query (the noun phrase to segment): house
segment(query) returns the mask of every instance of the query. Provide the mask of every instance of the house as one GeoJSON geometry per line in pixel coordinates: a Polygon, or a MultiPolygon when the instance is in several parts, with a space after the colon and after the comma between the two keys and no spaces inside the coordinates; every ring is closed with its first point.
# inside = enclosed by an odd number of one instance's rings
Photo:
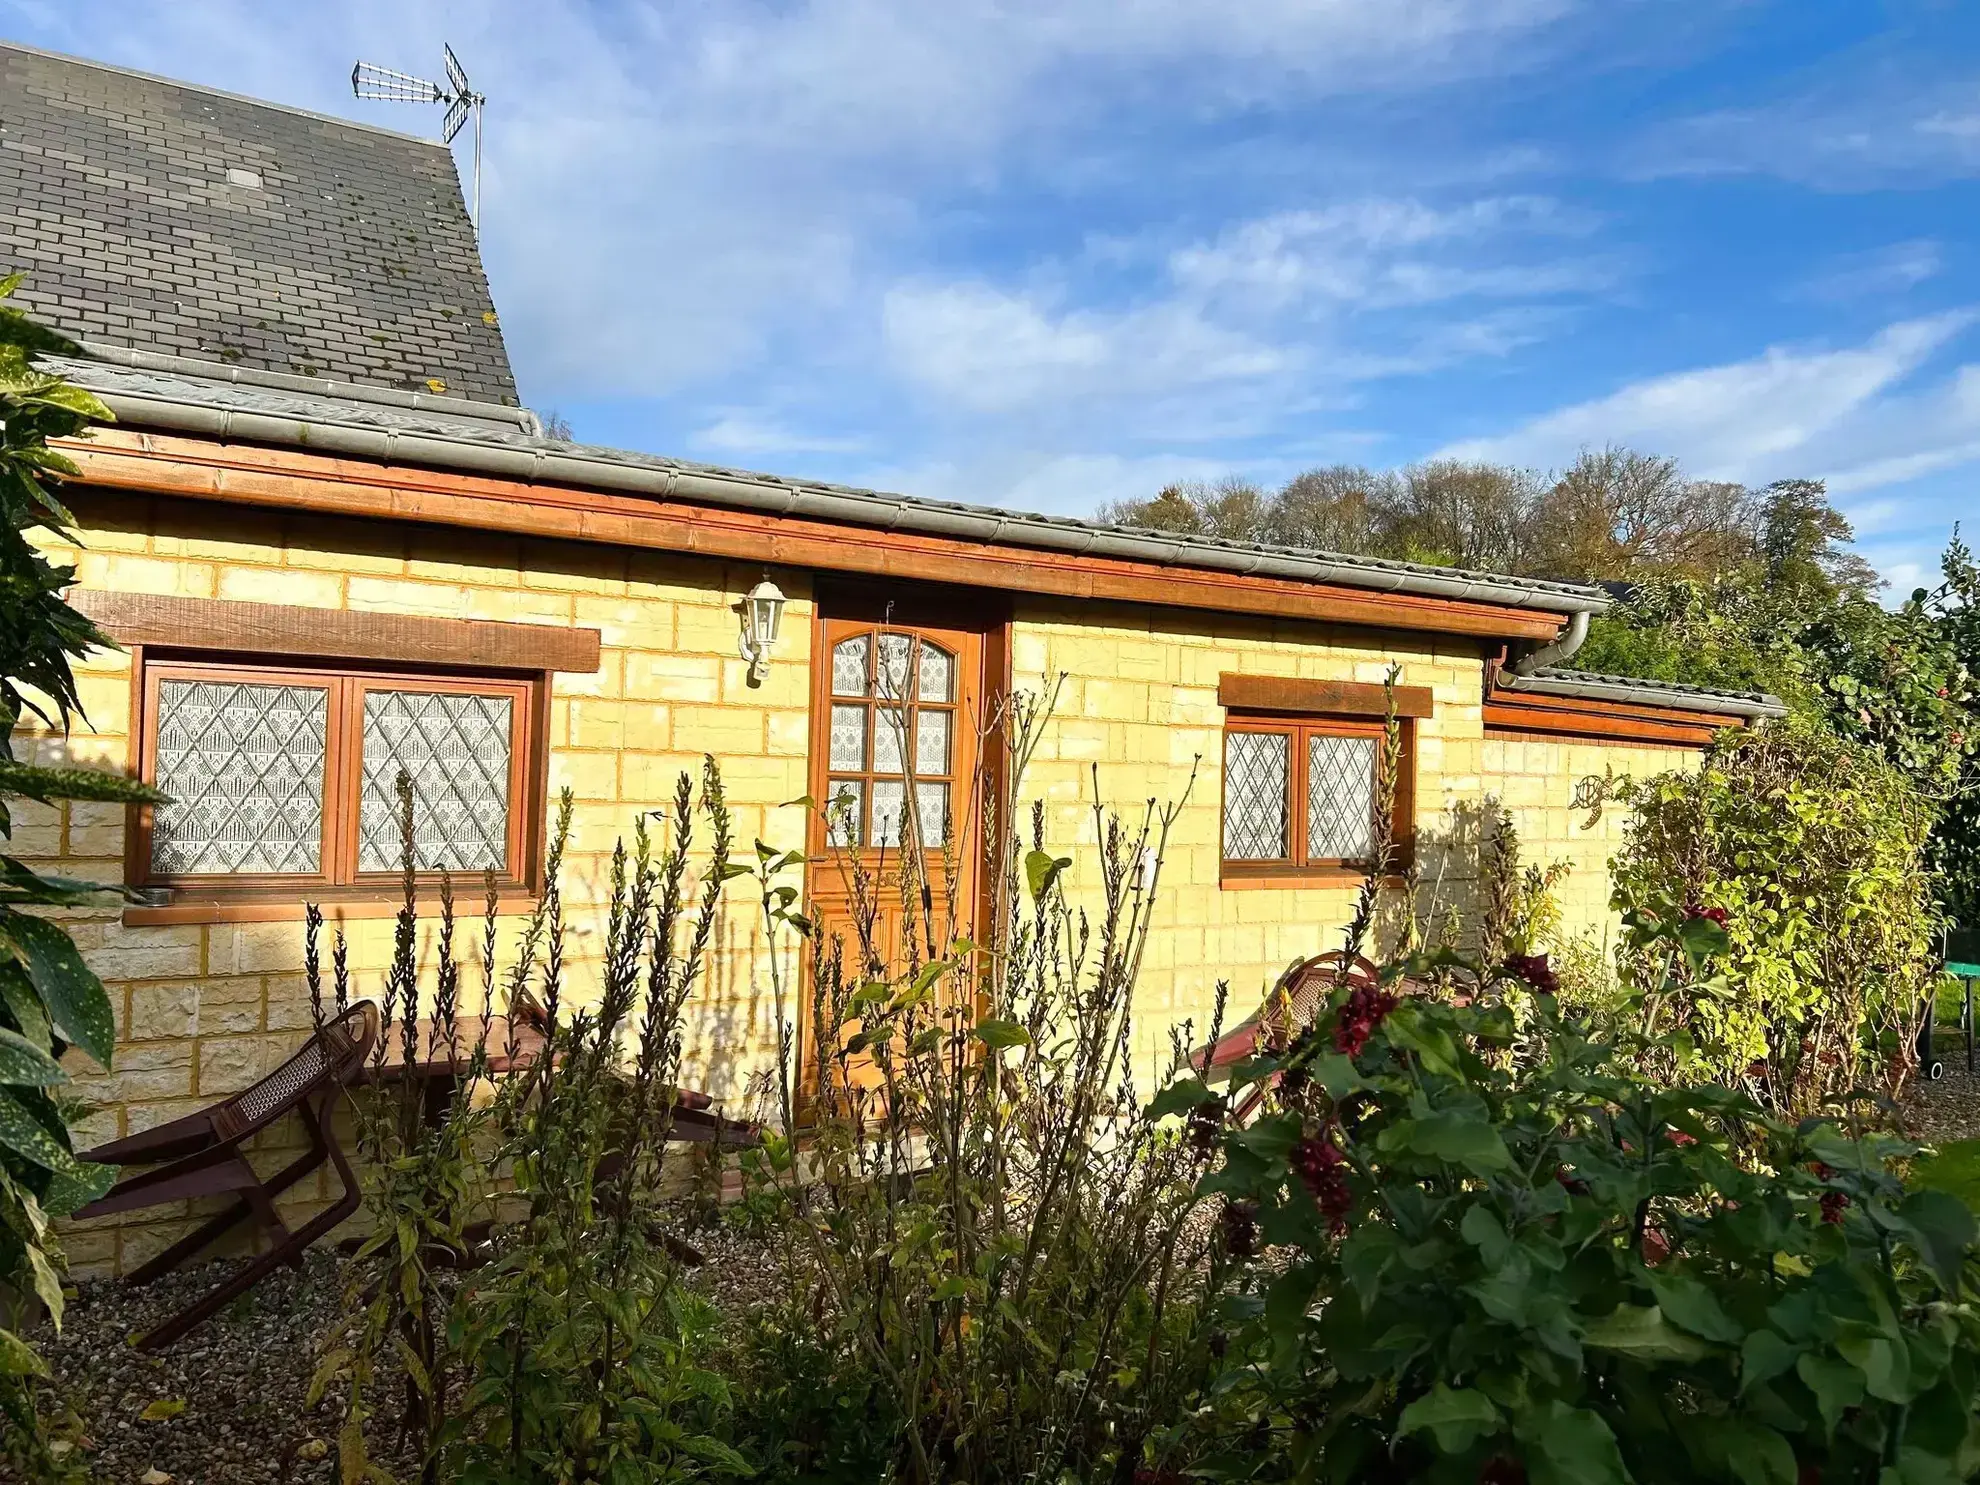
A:
{"type": "MultiPolygon", "coordinates": [[[[1465,888],[1481,816],[1497,802],[1517,819],[1529,859],[1573,861],[1564,892],[1571,922],[1602,924],[1618,820],[1576,807],[1585,779],[1683,767],[1718,728],[1779,711],[1772,700],[1592,676],[1559,667],[1607,596],[1598,588],[1137,531],[855,489],[550,439],[519,398],[450,156],[425,140],[9,45],[0,49],[0,267],[28,272],[23,302],[89,352],[60,368],[108,402],[118,421],[78,448],[79,604],[125,646],[79,668],[87,722],[35,743],[35,759],[131,769],[175,796],[154,812],[80,803],[18,811],[17,846],[35,861],[133,889],[74,927],[121,1015],[116,1070],[84,1081],[100,1137],[133,1132],[247,1084],[292,1050],[308,1020],[301,904],[314,899],[349,935],[362,989],[377,985],[399,896],[392,782],[403,767],[414,780],[423,861],[497,879],[507,933],[542,889],[545,818],[559,789],[577,798],[565,889],[577,971],[596,965],[608,853],[705,753],[719,761],[741,838],[828,856],[827,823],[796,799],[849,798],[846,849],[893,846],[912,807],[928,839],[959,821],[976,764],[999,761],[983,721],[1014,688],[1058,692],[1022,793],[1044,802],[1047,843],[1073,858],[1074,890],[1094,893],[1092,804],[1181,800],[1136,1016],[1151,1061],[1176,1020],[1205,1020],[1220,979],[1246,1007],[1289,961],[1337,943],[1368,846],[1387,674],[1396,667],[1403,828],[1415,840],[1426,912],[1465,888]],[[747,596],[767,581],[786,597],[777,645],[757,658],[742,643],[747,596]]],[[[689,1053],[705,1087],[733,1097],[776,1050],[763,943],[752,900],[727,915],[689,1053]]],[[[80,1267],[126,1266],[173,1232],[159,1224],[76,1234],[80,1267]]],[[[984,871],[981,840],[950,843],[965,875],[984,871]]]]}

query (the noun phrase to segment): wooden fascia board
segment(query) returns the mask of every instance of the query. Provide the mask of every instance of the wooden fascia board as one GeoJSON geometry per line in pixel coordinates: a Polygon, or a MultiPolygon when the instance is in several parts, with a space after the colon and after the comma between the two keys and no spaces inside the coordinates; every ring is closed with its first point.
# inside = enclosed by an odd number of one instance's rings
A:
{"type": "Polygon", "coordinates": [[[1703,748],[1722,727],[1743,725],[1739,717],[1576,698],[1509,697],[1501,692],[1485,701],[1482,720],[1487,732],[1535,734],[1576,737],[1596,741],[1619,741],[1703,748]]]}
{"type": "Polygon", "coordinates": [[[1547,611],[1319,585],[988,544],[679,503],[554,484],[518,481],[260,446],[108,428],[85,440],[60,441],[88,483],[119,489],[371,519],[405,520],[701,555],[803,569],[845,572],[1089,600],[1132,602],[1279,618],[1464,635],[1550,640],[1559,633],[1563,617],[1547,611]]]}
{"type": "MultiPolygon", "coordinates": [[[[1219,704],[1227,710],[1305,715],[1339,715],[1381,717],[1387,715],[1391,695],[1381,684],[1223,673],[1219,679],[1219,704]]],[[[1433,714],[1434,704],[1431,688],[1420,686],[1396,686],[1393,692],[1394,710],[1398,717],[1427,718],[1433,714]]]]}
{"type": "Polygon", "coordinates": [[[291,656],[533,672],[596,673],[600,664],[601,631],[593,628],[354,611],[285,604],[76,589],[67,596],[119,643],[224,653],[291,656]]]}

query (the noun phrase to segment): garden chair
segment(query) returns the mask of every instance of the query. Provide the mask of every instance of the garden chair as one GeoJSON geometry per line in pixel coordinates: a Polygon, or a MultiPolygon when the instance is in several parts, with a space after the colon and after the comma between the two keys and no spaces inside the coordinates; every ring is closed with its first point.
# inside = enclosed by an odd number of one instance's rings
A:
{"type": "Polygon", "coordinates": [[[125,1282],[139,1286],[173,1270],[246,1219],[253,1218],[269,1241],[269,1248],[186,1309],[173,1316],[138,1340],[139,1349],[157,1349],[183,1336],[283,1263],[298,1267],[307,1248],[357,1211],[361,1199],[358,1181],[331,1128],[334,1098],[362,1069],[380,1028],[378,1007],[365,1000],[320,1027],[294,1056],[253,1086],[208,1109],[92,1150],[78,1158],[102,1164],[156,1167],[121,1180],[107,1195],[76,1212],[78,1218],[97,1218],[215,1195],[232,1195],[230,1204],[127,1276],[125,1282]],[[304,1153],[270,1177],[259,1176],[242,1153],[245,1142],[292,1111],[300,1117],[310,1145],[304,1153]],[[276,1214],[274,1198],[329,1161],[344,1188],[336,1203],[292,1232],[276,1214]]]}
{"type": "MultiPolygon", "coordinates": [[[[1228,1078],[1236,1066],[1263,1048],[1283,1049],[1312,1024],[1327,996],[1344,975],[1347,985],[1357,988],[1378,986],[1380,973],[1369,960],[1336,949],[1299,962],[1282,976],[1259,1010],[1211,1044],[1190,1054],[1189,1065],[1207,1079],[1228,1078]]],[[[1252,1086],[1230,1113],[1231,1122],[1241,1126],[1249,1122],[1264,1100],[1267,1084],[1252,1086]]]]}

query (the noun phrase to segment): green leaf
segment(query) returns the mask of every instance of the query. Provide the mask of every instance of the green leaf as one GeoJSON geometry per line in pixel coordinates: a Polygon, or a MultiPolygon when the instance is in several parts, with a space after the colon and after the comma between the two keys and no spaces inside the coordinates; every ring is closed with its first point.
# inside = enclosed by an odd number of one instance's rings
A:
{"type": "Polygon", "coordinates": [[[1461,1454],[1499,1429],[1503,1418],[1498,1409],[1484,1393],[1470,1388],[1452,1388],[1439,1381],[1428,1395],[1417,1398],[1404,1409],[1398,1421],[1397,1438],[1425,1429],[1431,1430],[1441,1451],[1448,1455],[1461,1454]]]}
{"type": "Polygon", "coordinates": [[[1811,1353],[1802,1355],[1795,1365],[1796,1374],[1815,1396],[1826,1434],[1833,1435],[1836,1424],[1844,1410],[1860,1403],[1865,1395],[1866,1379],[1856,1367],[1837,1359],[1811,1353]]]}
{"type": "Polygon", "coordinates": [[[978,1023],[971,1034],[993,1049],[1000,1050],[1018,1046],[1030,1045],[1030,1036],[1023,1026],[1011,1021],[996,1019],[989,1019],[978,1023]]]}
{"type": "Polygon", "coordinates": [[[1705,1339],[1731,1345],[1739,1344],[1745,1336],[1744,1330],[1725,1313],[1717,1298],[1705,1284],[1691,1275],[1675,1271],[1651,1271],[1648,1282],[1657,1300],[1658,1307],[1670,1322],[1682,1329],[1705,1339]]]}
{"type": "Polygon", "coordinates": [[[146,1406],[139,1414],[140,1420],[146,1422],[162,1422],[178,1417],[186,1411],[187,1402],[179,1397],[169,1399],[157,1399],[146,1406]]]}
{"type": "Polygon", "coordinates": [[[1745,1485],[1796,1485],[1798,1470],[1792,1447],[1779,1431],[1748,1419],[1705,1416],[1690,1419],[1686,1425],[1697,1433],[1699,1453],[1723,1463],[1726,1476],[1745,1485]]]}
{"type": "Polygon", "coordinates": [[[1415,1119],[1404,1119],[1384,1130],[1377,1143],[1380,1149],[1410,1151],[1434,1159],[1461,1164],[1480,1177],[1511,1168],[1511,1157],[1498,1131],[1479,1116],[1446,1111],[1415,1119]]]}
{"type": "Polygon", "coordinates": [[[1699,1339],[1667,1324],[1664,1314],[1657,1306],[1620,1305],[1615,1311],[1589,1324],[1582,1335],[1584,1345],[1644,1360],[1694,1361],[1708,1354],[1710,1349],[1699,1339]]]}
{"type": "Polygon", "coordinates": [[[1791,1369],[1802,1352],[1801,1348],[1770,1329],[1762,1329],[1749,1333],[1742,1345],[1740,1393],[1744,1395],[1749,1389],[1772,1380],[1791,1369]]]}
{"type": "Polygon", "coordinates": [[[1914,1246],[1949,1292],[1958,1292],[1960,1275],[1969,1251],[1980,1238],[1980,1228],[1971,1209],[1963,1201],[1947,1192],[1929,1189],[1913,1192],[1899,1205],[1897,1213],[1914,1246]]]}
{"type": "Polygon", "coordinates": [[[1147,1115],[1152,1121],[1191,1110],[1208,1102],[1217,1095],[1199,1079],[1191,1077],[1180,1078],[1161,1089],[1148,1106],[1147,1115]]]}
{"type": "Polygon", "coordinates": [[[56,1086],[70,1082],[68,1075],[49,1053],[18,1033],[0,1026],[0,1083],[18,1086],[56,1086]]]}
{"type": "Polygon", "coordinates": [[[106,1070],[111,1066],[114,1047],[114,1023],[108,997],[99,979],[87,968],[69,935],[53,922],[0,908],[0,952],[11,952],[39,994],[57,1031],[81,1048],[106,1070]]]}
{"type": "Polygon", "coordinates": [[[1482,1260],[1488,1268],[1496,1269],[1503,1263],[1510,1247],[1510,1240],[1499,1218],[1488,1208],[1482,1205],[1473,1205],[1466,1212],[1460,1224],[1460,1231],[1466,1241],[1479,1250],[1482,1260]]]}
{"type": "Polygon", "coordinates": [[[1532,1485],[1628,1485],[1630,1477],[1624,1466],[1614,1434],[1601,1416],[1589,1410],[1571,1408],[1557,1399],[1525,1421],[1521,1433],[1530,1441],[1526,1460],[1532,1485]]]}
{"type": "Polygon", "coordinates": [[[1063,871],[1072,865],[1071,857],[1054,857],[1046,851],[1033,849],[1025,856],[1025,869],[1027,885],[1034,900],[1042,899],[1063,871]]]}
{"type": "Polygon", "coordinates": [[[60,1173],[74,1172],[76,1164],[69,1149],[48,1130],[19,1100],[9,1088],[0,1087],[0,1143],[38,1166],[60,1173]]]}
{"type": "Polygon", "coordinates": [[[17,1334],[0,1326],[0,1377],[47,1376],[47,1369],[40,1357],[17,1334]]]}
{"type": "Polygon", "coordinates": [[[107,1194],[122,1173],[116,1166],[77,1160],[70,1169],[54,1172],[41,1202],[51,1217],[65,1217],[107,1194]]]}

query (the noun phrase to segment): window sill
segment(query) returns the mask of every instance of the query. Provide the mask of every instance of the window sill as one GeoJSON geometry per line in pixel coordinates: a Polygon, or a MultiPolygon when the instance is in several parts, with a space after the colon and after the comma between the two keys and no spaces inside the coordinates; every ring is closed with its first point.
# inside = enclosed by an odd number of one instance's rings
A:
{"type": "MultiPolygon", "coordinates": [[[[303,921],[307,907],[303,898],[257,899],[206,899],[183,897],[166,904],[126,904],[120,920],[125,927],[303,921]]],[[[327,896],[315,899],[327,923],[394,918],[403,904],[402,896],[397,895],[342,899],[327,896]]],[[[500,893],[497,899],[498,914],[506,917],[533,911],[538,899],[534,894],[500,893]]],[[[471,894],[456,893],[455,906],[458,923],[482,918],[485,900],[478,890],[471,894]]],[[[418,900],[421,916],[439,919],[438,889],[421,889],[418,900]]]]}
{"type": "MultiPolygon", "coordinates": [[[[1292,889],[1333,889],[1358,886],[1369,873],[1358,867],[1294,867],[1234,869],[1227,863],[1220,874],[1219,890],[1292,889]]],[[[1402,882],[1402,876],[1392,873],[1383,880],[1391,885],[1402,882]]]]}

